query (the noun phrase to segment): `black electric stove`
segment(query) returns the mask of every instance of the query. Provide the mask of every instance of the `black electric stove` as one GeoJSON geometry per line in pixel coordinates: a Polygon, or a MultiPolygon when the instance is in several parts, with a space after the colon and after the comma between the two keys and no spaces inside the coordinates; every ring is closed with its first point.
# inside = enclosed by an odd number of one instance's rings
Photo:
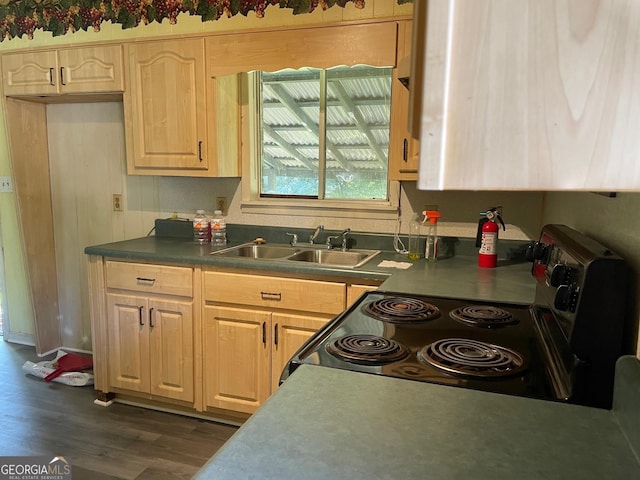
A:
{"type": "Polygon", "coordinates": [[[334,319],[307,341],[290,361],[282,376],[282,382],[301,364],[315,365],[519,396],[570,402],[606,408],[610,408],[615,360],[621,353],[626,266],[622,260],[602,246],[566,226],[548,225],[543,229],[540,240],[531,246],[528,255],[533,264],[532,275],[537,281],[534,305],[524,305],[405,294],[377,290],[365,293],[347,310],[334,319]]]}

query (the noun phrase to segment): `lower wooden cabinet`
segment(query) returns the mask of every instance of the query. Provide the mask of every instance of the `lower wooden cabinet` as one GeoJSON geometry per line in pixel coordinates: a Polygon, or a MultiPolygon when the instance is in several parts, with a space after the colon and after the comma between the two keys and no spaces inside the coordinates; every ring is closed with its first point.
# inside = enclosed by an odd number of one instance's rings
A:
{"type": "Polygon", "coordinates": [[[272,330],[273,334],[271,368],[272,392],[278,388],[280,377],[285,367],[291,358],[297,351],[308,339],[328,322],[334,316],[328,315],[316,315],[308,314],[300,315],[274,312],[272,315],[272,330]]]}
{"type": "Polygon", "coordinates": [[[124,394],[148,398],[192,408],[200,403],[196,390],[196,318],[200,318],[193,307],[197,300],[194,296],[194,267],[149,264],[93,258],[88,267],[91,281],[95,387],[103,395],[124,394]]]}
{"type": "Polygon", "coordinates": [[[280,376],[287,362],[307,339],[337,314],[344,310],[346,299],[346,283],[331,282],[217,271],[204,272],[204,291],[205,301],[204,326],[205,330],[204,355],[205,406],[232,410],[252,414],[277,388],[280,376]]]}
{"type": "Polygon", "coordinates": [[[107,294],[109,355],[109,386],[189,402],[194,402],[193,336],[192,304],[187,302],[168,301],[132,295],[107,294]]]}
{"type": "Polygon", "coordinates": [[[206,406],[231,410],[246,413],[252,413],[277,389],[280,376],[287,362],[309,337],[332,318],[327,315],[300,315],[265,311],[234,307],[206,306],[205,311],[204,329],[205,401],[206,406]]]}
{"type": "Polygon", "coordinates": [[[376,290],[378,287],[378,285],[368,285],[352,284],[348,286],[347,293],[347,306],[351,306],[360,296],[366,292],[376,290]]]}
{"type": "Polygon", "coordinates": [[[100,399],[108,400],[114,396],[130,397],[151,407],[175,408],[184,413],[202,412],[219,419],[243,419],[258,409],[278,387],[281,374],[291,358],[310,337],[367,290],[376,289],[375,285],[353,284],[341,281],[286,277],[254,270],[235,270],[209,266],[185,266],[132,262],[90,256],[88,265],[91,291],[95,386],[100,399]]]}

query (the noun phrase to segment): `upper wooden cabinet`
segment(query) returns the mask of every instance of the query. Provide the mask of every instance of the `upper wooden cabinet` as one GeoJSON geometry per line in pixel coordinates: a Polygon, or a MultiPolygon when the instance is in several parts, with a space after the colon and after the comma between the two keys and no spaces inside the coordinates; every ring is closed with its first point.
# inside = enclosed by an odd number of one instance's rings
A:
{"type": "Polygon", "coordinates": [[[6,54],[2,56],[4,95],[11,96],[48,95],[82,93],[123,92],[123,81],[122,48],[119,44],[110,46],[82,47],[27,53],[6,54]]]}
{"type": "Polygon", "coordinates": [[[204,176],[239,176],[239,104],[238,99],[239,89],[237,76],[215,79],[205,75],[205,40],[200,38],[139,43],[127,46],[128,82],[124,98],[128,174],[204,176]],[[227,108],[224,125],[226,134],[225,142],[218,143],[218,103],[227,108]],[[221,159],[227,163],[220,165],[217,159],[221,159]]]}
{"type": "MultiPolygon", "coordinates": [[[[417,180],[419,159],[419,142],[413,138],[409,130],[409,115],[410,97],[409,90],[398,80],[398,69],[394,69],[392,85],[391,112],[391,123],[389,157],[389,180],[417,180]]],[[[398,23],[397,59],[407,58],[411,53],[412,27],[412,21],[403,21],[398,23]]]]}
{"type": "Polygon", "coordinates": [[[636,132],[640,119],[640,91],[637,80],[640,69],[640,40],[636,27],[640,22],[640,10],[635,2],[620,0],[593,2],[522,0],[478,0],[462,4],[447,0],[430,0],[427,8],[416,8],[417,20],[427,21],[427,28],[416,31],[425,48],[416,71],[424,75],[424,83],[414,86],[422,91],[420,129],[421,145],[419,183],[420,189],[501,189],[619,191],[640,189],[640,135],[636,132]]]}

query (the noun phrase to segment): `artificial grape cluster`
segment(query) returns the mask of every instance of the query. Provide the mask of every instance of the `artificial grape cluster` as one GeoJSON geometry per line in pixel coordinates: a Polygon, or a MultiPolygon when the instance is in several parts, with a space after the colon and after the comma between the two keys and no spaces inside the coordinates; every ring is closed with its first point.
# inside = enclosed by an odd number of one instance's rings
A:
{"type": "Polygon", "coordinates": [[[171,25],[176,23],[178,14],[184,11],[188,11],[185,9],[183,9],[182,2],[177,0],[153,0],[153,5],[156,11],[156,19],[159,21],[164,18],[169,18],[171,25]]]}
{"type": "Polygon", "coordinates": [[[95,32],[100,30],[100,26],[104,18],[104,10],[93,7],[89,8],[81,7],[79,13],[84,28],[92,26],[95,32]]]}
{"type": "Polygon", "coordinates": [[[239,13],[245,15],[252,11],[261,19],[268,5],[278,5],[282,8],[292,8],[295,13],[311,12],[319,6],[324,9],[337,5],[343,7],[352,1],[357,8],[363,8],[366,0],[183,0],[0,0],[2,6],[7,12],[0,20],[0,40],[26,34],[29,38],[33,38],[34,31],[41,28],[59,35],[80,28],[87,29],[90,25],[96,31],[100,30],[101,23],[107,21],[122,24],[124,29],[154,20],[161,22],[163,18],[168,18],[171,24],[176,24],[179,13],[184,12],[202,16],[203,20],[215,20],[223,16],[232,17],[239,13]]]}
{"type": "Polygon", "coordinates": [[[17,29],[17,36],[19,37],[25,34],[27,35],[29,39],[33,39],[34,32],[37,27],[37,21],[34,17],[30,16],[21,16],[15,18],[15,25],[17,29]]]}

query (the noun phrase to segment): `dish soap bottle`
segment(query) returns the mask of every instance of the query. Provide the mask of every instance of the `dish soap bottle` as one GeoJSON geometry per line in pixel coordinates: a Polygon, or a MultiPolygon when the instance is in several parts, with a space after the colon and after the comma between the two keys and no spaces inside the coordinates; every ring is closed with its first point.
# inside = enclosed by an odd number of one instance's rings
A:
{"type": "Polygon", "coordinates": [[[422,222],[420,218],[420,214],[414,213],[413,217],[410,223],[409,230],[409,236],[408,259],[413,261],[421,258],[422,257],[420,245],[422,225],[422,222]]]}
{"type": "Polygon", "coordinates": [[[427,233],[425,251],[425,258],[429,261],[435,261],[438,256],[438,247],[437,224],[438,218],[441,218],[441,214],[437,211],[432,210],[424,211],[425,219],[428,219],[427,228],[427,233]]]}

